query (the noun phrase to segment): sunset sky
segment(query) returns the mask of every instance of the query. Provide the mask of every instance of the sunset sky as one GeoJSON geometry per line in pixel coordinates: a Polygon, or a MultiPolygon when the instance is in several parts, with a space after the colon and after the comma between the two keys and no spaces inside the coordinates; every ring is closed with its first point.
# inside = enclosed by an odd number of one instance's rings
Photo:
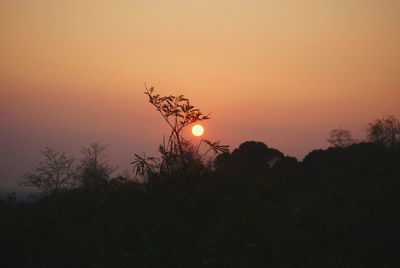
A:
{"type": "Polygon", "coordinates": [[[108,144],[109,153],[114,163],[122,169],[128,169],[134,153],[154,154],[168,128],[147,101],[144,91],[144,82],[157,88],[160,94],[185,94],[195,106],[206,112],[212,112],[212,119],[205,124],[205,137],[231,145],[232,149],[247,140],[261,141],[301,160],[310,150],[328,147],[326,140],[331,129],[341,126],[350,130],[356,138],[364,139],[367,124],[378,117],[392,115],[400,119],[400,0],[394,0],[218,0],[112,0],[0,0],[0,186],[14,186],[23,173],[40,158],[40,150],[50,146],[77,156],[81,147],[95,141],[108,144]]]}

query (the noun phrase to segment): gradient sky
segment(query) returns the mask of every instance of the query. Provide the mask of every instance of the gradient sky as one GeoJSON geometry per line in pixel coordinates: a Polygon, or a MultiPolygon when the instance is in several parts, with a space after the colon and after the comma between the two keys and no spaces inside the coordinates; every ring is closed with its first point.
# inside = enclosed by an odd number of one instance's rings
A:
{"type": "Polygon", "coordinates": [[[143,93],[145,82],[156,87],[161,94],[184,94],[204,112],[212,111],[212,119],[205,124],[207,138],[220,140],[234,148],[245,140],[259,140],[285,153],[302,159],[312,149],[327,147],[326,139],[331,129],[341,126],[351,130],[356,138],[363,138],[367,124],[376,118],[389,115],[400,118],[400,1],[396,0],[248,0],[244,1],[214,0],[191,1],[187,0],[92,0],[0,0],[0,186],[14,186],[21,175],[40,158],[40,150],[49,146],[77,155],[81,146],[96,141],[108,144],[110,157],[123,169],[128,168],[133,153],[154,153],[167,127],[148,103],[143,93]]]}

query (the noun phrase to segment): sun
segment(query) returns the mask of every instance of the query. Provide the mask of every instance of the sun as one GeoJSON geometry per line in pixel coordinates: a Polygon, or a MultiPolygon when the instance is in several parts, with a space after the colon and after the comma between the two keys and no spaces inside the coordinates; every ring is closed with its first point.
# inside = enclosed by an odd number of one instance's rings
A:
{"type": "Polygon", "coordinates": [[[204,129],[202,125],[198,124],[197,124],[193,126],[192,129],[192,134],[195,136],[202,136],[204,132],[204,129]]]}

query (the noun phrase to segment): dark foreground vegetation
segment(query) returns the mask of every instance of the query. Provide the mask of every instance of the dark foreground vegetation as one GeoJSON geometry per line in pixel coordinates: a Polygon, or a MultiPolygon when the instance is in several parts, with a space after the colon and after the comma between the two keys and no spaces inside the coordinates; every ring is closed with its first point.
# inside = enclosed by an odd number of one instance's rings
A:
{"type": "Polygon", "coordinates": [[[135,154],[133,161],[134,172],[144,180],[140,183],[125,176],[111,177],[115,169],[109,165],[104,153],[105,146],[95,143],[82,150],[83,157],[78,163],[64,153],[51,149],[42,150],[43,160],[22,178],[21,185],[38,187],[44,194],[32,201],[18,201],[14,195],[0,201],[0,267],[353,267],[400,267],[400,123],[393,117],[378,119],[367,127],[367,142],[355,141],[348,130],[340,128],[332,131],[328,140],[332,147],[326,150],[314,150],[302,162],[260,142],[245,142],[231,153],[226,145],[202,139],[198,145],[192,145],[182,137],[182,129],[192,124],[210,118],[191,105],[183,95],[161,97],[151,88],[145,92],[151,104],[171,128],[171,132],[159,147],[160,158],[135,154]],[[204,160],[209,151],[217,155],[212,163],[204,160]]]}
{"type": "Polygon", "coordinates": [[[217,158],[214,171],[208,170],[182,177],[154,177],[143,184],[127,181],[122,177],[111,179],[100,187],[81,187],[66,191],[46,195],[32,202],[20,202],[11,197],[0,202],[0,267],[283,267],[400,267],[400,149],[388,149],[381,145],[368,143],[354,144],[344,148],[340,147],[313,151],[302,162],[280,155],[279,160],[271,167],[261,164],[271,155],[280,154],[260,143],[248,142],[232,153],[217,158]]]}

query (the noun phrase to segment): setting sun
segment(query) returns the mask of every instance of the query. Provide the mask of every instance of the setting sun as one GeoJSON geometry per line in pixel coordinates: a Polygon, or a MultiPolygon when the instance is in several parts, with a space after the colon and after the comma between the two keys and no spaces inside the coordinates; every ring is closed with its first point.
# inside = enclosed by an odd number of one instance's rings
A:
{"type": "Polygon", "coordinates": [[[193,126],[192,129],[192,134],[195,136],[202,136],[204,132],[204,130],[203,126],[202,126],[198,124],[197,124],[193,126]]]}

